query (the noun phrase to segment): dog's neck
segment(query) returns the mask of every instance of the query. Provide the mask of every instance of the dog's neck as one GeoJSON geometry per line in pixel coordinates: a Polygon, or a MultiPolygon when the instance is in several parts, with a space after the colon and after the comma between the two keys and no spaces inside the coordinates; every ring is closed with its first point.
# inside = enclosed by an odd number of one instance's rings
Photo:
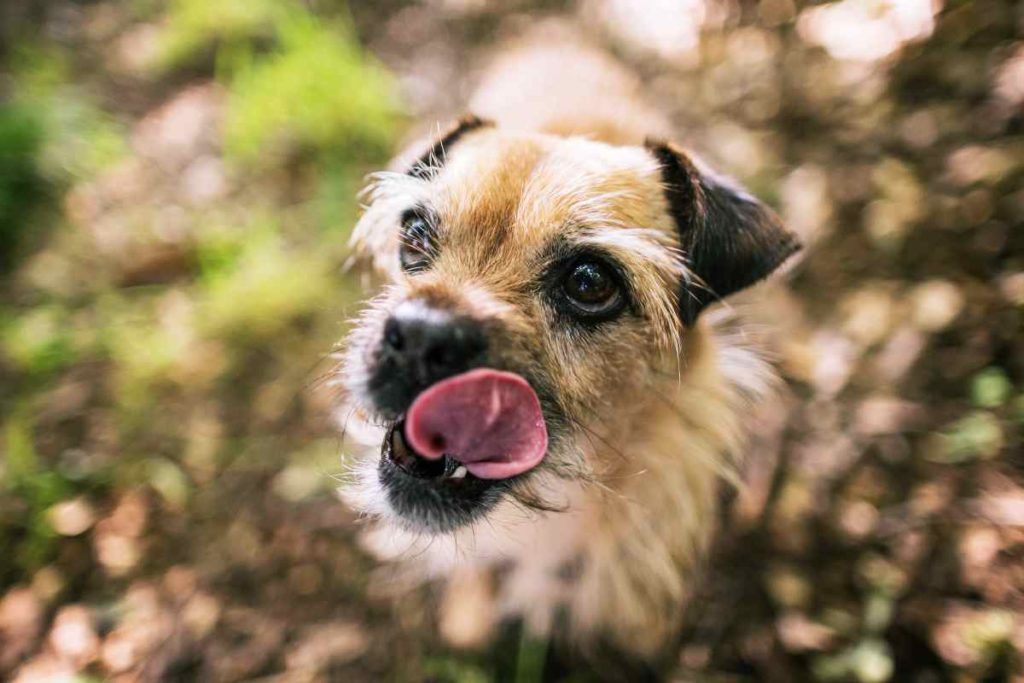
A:
{"type": "Polygon", "coordinates": [[[599,634],[635,652],[653,654],[672,633],[690,591],[693,573],[715,528],[719,481],[734,478],[734,460],[741,442],[742,391],[722,372],[728,367],[723,356],[736,350],[718,347],[709,331],[699,327],[687,335],[686,363],[677,377],[667,376],[647,391],[647,399],[639,406],[632,427],[616,445],[622,455],[603,453],[603,462],[619,463],[586,498],[583,569],[570,609],[579,631],[584,633],[598,625],[613,631],[599,634]]]}

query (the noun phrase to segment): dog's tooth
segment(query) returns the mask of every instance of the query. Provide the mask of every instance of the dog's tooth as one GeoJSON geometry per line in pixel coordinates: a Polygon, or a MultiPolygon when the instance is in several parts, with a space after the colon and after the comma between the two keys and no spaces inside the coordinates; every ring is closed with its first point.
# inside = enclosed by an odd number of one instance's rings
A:
{"type": "Polygon", "coordinates": [[[467,473],[467,468],[463,465],[459,465],[450,476],[451,479],[461,479],[465,477],[467,473]]]}

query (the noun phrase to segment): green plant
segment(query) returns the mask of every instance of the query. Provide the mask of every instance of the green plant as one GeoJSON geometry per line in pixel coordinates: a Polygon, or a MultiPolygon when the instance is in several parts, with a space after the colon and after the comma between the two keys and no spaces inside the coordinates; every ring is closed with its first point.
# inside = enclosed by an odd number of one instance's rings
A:
{"type": "Polygon", "coordinates": [[[13,264],[18,249],[34,226],[28,215],[46,195],[46,183],[39,167],[39,155],[43,144],[44,126],[37,112],[31,108],[20,104],[0,104],[0,271],[5,270],[13,264]]]}
{"type": "Polygon", "coordinates": [[[346,25],[330,27],[307,15],[293,14],[279,28],[279,46],[271,54],[245,62],[231,78],[225,127],[225,149],[228,155],[243,161],[253,161],[272,152],[290,149],[353,153],[363,149],[378,155],[387,148],[392,137],[395,113],[390,80],[382,69],[365,58],[346,25]]]}

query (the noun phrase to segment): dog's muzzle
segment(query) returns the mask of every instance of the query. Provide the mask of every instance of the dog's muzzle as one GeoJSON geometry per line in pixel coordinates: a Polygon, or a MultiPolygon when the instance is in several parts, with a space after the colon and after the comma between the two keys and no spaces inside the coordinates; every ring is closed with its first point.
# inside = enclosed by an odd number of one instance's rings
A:
{"type": "Polygon", "coordinates": [[[518,374],[482,366],[487,360],[488,337],[481,323],[420,304],[400,304],[384,326],[369,391],[381,414],[388,419],[388,430],[382,446],[379,475],[392,508],[408,523],[423,530],[446,531],[471,521],[490,508],[514,480],[541,463],[548,449],[548,433],[540,401],[531,384],[518,374]]]}

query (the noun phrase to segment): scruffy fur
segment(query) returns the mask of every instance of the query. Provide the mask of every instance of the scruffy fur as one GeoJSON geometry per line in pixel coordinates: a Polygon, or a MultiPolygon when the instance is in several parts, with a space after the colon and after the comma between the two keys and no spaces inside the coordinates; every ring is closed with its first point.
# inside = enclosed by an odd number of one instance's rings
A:
{"type": "MultiPolygon", "coordinates": [[[[562,41],[555,47],[522,46],[504,53],[469,106],[481,119],[464,120],[454,138],[441,135],[401,157],[396,171],[375,175],[353,241],[387,283],[361,316],[346,344],[343,374],[349,402],[340,412],[349,439],[366,446],[349,461],[353,482],[343,490],[349,503],[373,519],[365,542],[380,558],[396,561],[397,575],[414,581],[453,577],[477,588],[464,594],[492,598],[500,616],[521,616],[533,631],[546,634],[564,607],[571,640],[585,650],[599,642],[653,660],[677,630],[694,574],[715,530],[715,505],[721,480],[732,478],[748,409],[773,379],[760,357],[714,324],[721,310],[697,315],[712,299],[707,282],[719,276],[724,295],[767,275],[732,261],[733,275],[705,261],[765,248],[769,255],[747,254],[755,269],[772,270],[796,248],[773,214],[673,146],[648,140],[666,136],[666,123],[641,102],[639,83],[602,53],[562,41]],[[401,301],[424,300],[501,326],[500,363],[540,380],[551,402],[552,444],[542,464],[524,478],[479,522],[445,534],[431,534],[395,516],[382,492],[376,468],[384,432],[366,393],[367,375],[385,318],[401,301]],[[635,310],[608,326],[583,332],[564,325],[535,292],[556,244],[584,245],[612,254],[628,273],[635,310]],[[430,270],[410,277],[398,267],[399,217],[408,207],[428,201],[445,233],[437,259],[430,270]],[[711,222],[718,191],[729,192],[719,228],[711,222]],[[728,231],[729,244],[706,247],[704,233],[728,231]],[[733,210],[753,223],[739,229],[727,224],[733,210]],[[497,584],[479,577],[501,567],[497,584]],[[686,222],[707,215],[692,231],[686,222]]],[[[449,636],[463,638],[457,618],[449,636]]],[[[457,586],[447,594],[456,602],[463,593],[457,586]]]]}

